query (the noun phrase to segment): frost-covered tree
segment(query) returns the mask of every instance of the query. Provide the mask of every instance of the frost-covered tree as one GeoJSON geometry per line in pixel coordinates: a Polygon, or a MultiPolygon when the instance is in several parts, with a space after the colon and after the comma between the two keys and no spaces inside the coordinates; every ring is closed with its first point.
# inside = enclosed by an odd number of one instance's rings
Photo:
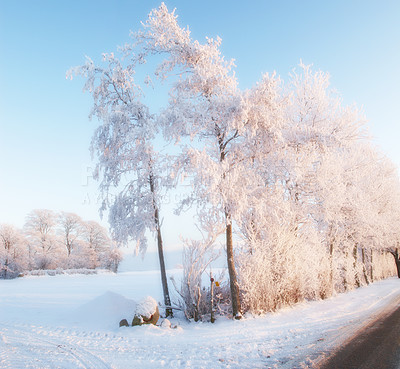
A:
{"type": "Polygon", "coordinates": [[[59,231],[61,237],[66,248],[68,257],[70,257],[71,253],[74,249],[74,248],[78,246],[80,236],[83,232],[83,222],[81,218],[77,215],[73,213],[62,212],[58,217],[58,221],[59,231]]]}
{"type": "Polygon", "coordinates": [[[29,250],[29,258],[34,261],[36,267],[43,269],[54,268],[58,263],[60,259],[65,258],[66,254],[62,248],[60,241],[56,234],[56,216],[52,211],[44,209],[37,209],[39,210],[34,210],[27,216],[24,228],[27,238],[29,250]]]}
{"type": "Polygon", "coordinates": [[[83,233],[82,231],[83,238],[87,243],[89,248],[94,249],[98,253],[102,252],[107,248],[109,248],[112,242],[107,233],[106,229],[98,223],[94,221],[88,221],[83,223],[83,233]]]}
{"type": "Polygon", "coordinates": [[[0,278],[8,279],[9,278],[14,278],[26,268],[28,259],[24,239],[21,231],[10,225],[4,224],[0,224],[0,278]]]}
{"type": "Polygon", "coordinates": [[[284,179],[289,199],[293,204],[296,214],[296,229],[312,224],[321,233],[321,226],[325,231],[333,229],[326,223],[326,198],[330,196],[338,203],[343,200],[339,194],[342,178],[338,181],[332,181],[320,167],[328,164],[338,177],[342,173],[344,173],[339,163],[349,157],[349,150],[359,145],[363,135],[363,118],[359,111],[354,107],[343,106],[340,98],[329,86],[329,75],[320,71],[313,71],[310,66],[300,65],[300,72],[294,70],[288,86],[290,102],[287,110],[288,124],[284,132],[284,138],[288,148],[286,156],[282,162],[285,168],[284,179]],[[329,194],[324,191],[328,186],[331,190],[329,194]],[[326,180],[325,185],[321,184],[321,180],[326,180]]]}
{"type": "Polygon", "coordinates": [[[10,225],[0,225],[0,256],[1,274],[3,278],[12,278],[25,271],[39,269],[63,269],[67,268],[78,269],[86,269],[105,268],[116,272],[122,259],[122,254],[108,235],[106,229],[94,221],[84,222],[77,214],[62,212],[58,214],[46,209],[33,210],[27,217],[23,232],[10,225]]]}
{"type": "MultiPolygon", "coordinates": [[[[85,88],[95,98],[92,113],[101,123],[93,135],[92,148],[98,159],[96,172],[103,198],[102,212],[108,209],[113,238],[120,242],[137,241],[137,251],[145,252],[147,231],[153,232],[158,241],[162,280],[166,306],[170,305],[162,248],[160,209],[161,189],[182,180],[191,186],[191,193],[178,205],[178,212],[192,206],[196,208],[200,228],[207,233],[206,239],[215,240],[224,233],[233,317],[240,318],[243,309],[258,312],[271,310],[306,299],[326,298],[336,291],[343,291],[392,274],[394,265],[389,266],[388,251],[398,260],[400,217],[399,180],[393,167],[365,137],[363,116],[355,106],[344,106],[340,98],[329,86],[329,75],[301,63],[285,84],[276,74],[265,74],[253,88],[243,91],[239,89],[232,61],[226,61],[221,54],[221,39],[207,39],[205,43],[192,39],[189,29],[180,27],[175,14],[163,4],[151,12],[141,31],[132,34],[132,42],[121,49],[124,58],[104,53],[104,66],[96,66],[89,58],[85,65],[71,71],[86,78],[85,88]],[[136,70],[149,61],[159,63],[154,72],[159,79],[170,83],[169,102],[159,115],[152,115],[143,101],[143,92],[137,81],[136,70]],[[162,134],[168,142],[173,142],[178,146],[168,151],[175,156],[161,156],[154,146],[162,134]]],[[[190,316],[200,316],[207,293],[201,289],[201,275],[210,260],[203,243],[191,240],[185,251],[185,271],[181,293],[190,316]]]]}
{"type": "MultiPolygon", "coordinates": [[[[278,131],[260,129],[252,141],[247,140],[244,149],[254,151],[248,156],[253,158],[246,177],[250,178],[246,201],[247,207],[238,219],[244,247],[240,256],[240,282],[245,306],[253,311],[265,311],[306,298],[328,297],[335,290],[359,285],[370,267],[371,251],[376,249],[375,235],[379,234],[381,246],[385,243],[383,234],[370,230],[377,218],[381,218],[382,211],[371,213],[371,204],[376,202],[378,198],[385,199],[381,204],[396,204],[393,198],[373,195],[374,184],[381,183],[373,173],[379,176],[385,184],[391,182],[390,175],[384,175],[377,167],[386,167],[373,153],[370,142],[364,138],[362,117],[355,107],[343,107],[340,98],[329,89],[329,76],[321,72],[313,72],[309,66],[300,65],[300,73],[294,71],[288,84],[281,89],[268,89],[269,102],[257,104],[256,112],[263,111],[264,122],[271,120],[279,127],[278,131]]],[[[378,225],[381,233],[391,222],[386,219],[378,225]]],[[[396,186],[392,186],[393,193],[396,186]]]]}
{"type": "Polygon", "coordinates": [[[232,300],[232,309],[234,317],[239,318],[241,314],[239,289],[235,267],[233,240],[233,218],[235,210],[231,194],[230,178],[235,175],[235,164],[240,161],[241,152],[238,146],[243,128],[241,104],[241,95],[233,70],[233,62],[226,62],[220,51],[221,39],[208,39],[204,45],[190,38],[190,31],[179,26],[174,11],[169,12],[164,2],[160,7],[151,12],[144,26],[144,30],[133,35],[135,44],[125,49],[129,51],[138,44],[142,49],[141,57],[145,58],[151,55],[162,55],[164,59],[157,69],[155,74],[162,78],[171,77],[172,71],[177,71],[181,78],[173,81],[173,87],[170,92],[170,103],[160,120],[163,122],[165,137],[177,141],[191,138],[195,143],[194,145],[185,145],[178,160],[178,168],[191,178],[193,193],[183,204],[197,203],[200,224],[215,224],[214,230],[219,230],[222,223],[226,237],[226,250],[232,300]]]}
{"type": "Polygon", "coordinates": [[[103,266],[105,263],[107,258],[105,256],[113,246],[113,241],[109,237],[105,228],[98,223],[94,221],[83,222],[82,233],[82,240],[86,246],[87,252],[89,256],[89,264],[91,268],[95,268],[99,266],[103,266]]]}
{"type": "Polygon", "coordinates": [[[95,268],[99,267],[109,269],[116,272],[122,259],[122,255],[115,242],[111,240],[105,228],[95,221],[82,222],[82,231],[80,241],[80,253],[84,255],[85,259],[85,267],[90,268],[95,268]]]}
{"type": "Polygon", "coordinates": [[[94,177],[100,181],[100,189],[103,200],[101,212],[109,210],[109,219],[113,238],[120,243],[126,243],[131,240],[136,241],[138,252],[145,253],[147,246],[147,234],[148,230],[156,236],[157,241],[163,290],[167,316],[172,316],[171,304],[168,288],[163,251],[163,243],[161,231],[160,200],[163,182],[160,154],[153,148],[158,128],[147,106],[141,102],[142,96],[141,89],[134,80],[136,68],[142,62],[134,58],[126,64],[113,53],[103,55],[104,66],[96,66],[92,60],[88,59],[85,65],[70,70],[69,75],[77,74],[86,78],[85,90],[92,94],[94,102],[91,115],[97,118],[101,123],[94,133],[91,147],[98,160],[94,177]]]}
{"type": "Polygon", "coordinates": [[[320,189],[319,193],[322,211],[320,217],[319,230],[324,236],[324,243],[329,253],[331,268],[330,278],[334,289],[341,290],[360,286],[362,284],[367,284],[374,280],[374,268],[380,268],[379,261],[385,262],[381,255],[382,251],[396,243],[399,221],[399,185],[397,175],[393,167],[384,156],[377,151],[367,140],[356,144],[352,147],[325,158],[320,167],[318,178],[320,189]]]}
{"type": "MultiPolygon", "coordinates": [[[[387,255],[386,251],[395,251],[398,245],[400,224],[400,184],[397,170],[393,164],[385,157],[375,150],[370,150],[369,155],[364,155],[364,157],[369,159],[371,166],[361,188],[361,194],[367,194],[367,201],[361,201],[365,208],[361,218],[365,226],[359,229],[365,248],[365,254],[370,254],[367,261],[370,265],[370,280],[373,280],[373,273],[377,275],[379,270],[372,271],[373,267],[376,269],[380,267],[376,262],[371,263],[374,254],[379,256],[383,263],[385,262],[383,255],[387,255]]],[[[387,277],[389,271],[382,266],[380,273],[383,278],[387,277]]],[[[374,256],[375,261],[378,257],[374,256]]]]}
{"type": "Polygon", "coordinates": [[[101,264],[101,266],[114,272],[115,273],[117,273],[119,265],[123,258],[120,249],[114,245],[110,245],[112,246],[99,255],[99,260],[101,264]]]}

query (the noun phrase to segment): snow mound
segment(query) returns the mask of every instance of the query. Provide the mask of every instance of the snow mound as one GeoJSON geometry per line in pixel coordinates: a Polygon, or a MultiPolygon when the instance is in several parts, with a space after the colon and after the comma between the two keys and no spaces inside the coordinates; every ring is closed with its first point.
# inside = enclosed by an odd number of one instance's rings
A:
{"type": "Polygon", "coordinates": [[[169,321],[166,317],[165,319],[163,319],[160,325],[163,328],[171,328],[172,326],[170,320],[169,321]]]}
{"type": "Polygon", "coordinates": [[[126,298],[119,294],[109,291],[106,292],[106,293],[86,303],[74,311],[73,316],[74,323],[87,327],[109,329],[118,328],[120,320],[125,319],[132,319],[137,305],[135,301],[126,298]]]}
{"type": "Polygon", "coordinates": [[[157,303],[155,299],[149,296],[145,298],[137,304],[136,309],[136,315],[144,316],[147,320],[148,319],[153,315],[157,308],[157,303]]]}

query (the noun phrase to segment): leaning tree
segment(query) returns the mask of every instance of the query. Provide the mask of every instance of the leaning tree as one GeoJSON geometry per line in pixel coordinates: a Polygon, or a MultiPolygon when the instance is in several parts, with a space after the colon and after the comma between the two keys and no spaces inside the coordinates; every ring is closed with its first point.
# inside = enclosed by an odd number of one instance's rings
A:
{"type": "Polygon", "coordinates": [[[69,72],[68,76],[80,75],[87,79],[83,89],[92,95],[94,102],[90,117],[96,117],[101,124],[96,129],[92,139],[91,150],[97,157],[95,172],[95,178],[100,181],[99,188],[103,199],[100,212],[109,211],[109,221],[113,238],[120,243],[136,241],[136,250],[144,254],[147,248],[147,230],[156,236],[166,312],[166,316],[172,316],[171,303],[168,288],[163,251],[160,214],[160,199],[163,182],[160,154],[155,150],[154,142],[158,129],[148,107],[142,102],[143,92],[134,79],[136,70],[141,61],[133,58],[127,63],[112,53],[103,55],[104,66],[98,66],[89,58],[83,66],[72,68],[69,72]]]}

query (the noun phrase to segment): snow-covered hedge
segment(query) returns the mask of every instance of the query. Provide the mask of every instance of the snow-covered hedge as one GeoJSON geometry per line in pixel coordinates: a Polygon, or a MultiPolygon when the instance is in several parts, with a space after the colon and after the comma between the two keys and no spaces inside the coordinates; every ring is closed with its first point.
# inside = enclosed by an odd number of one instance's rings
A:
{"type": "Polygon", "coordinates": [[[89,275],[100,274],[109,273],[113,273],[109,270],[105,269],[91,269],[84,268],[80,269],[70,269],[40,270],[34,270],[25,272],[19,275],[22,276],[45,276],[66,275],[80,274],[89,275]]]}

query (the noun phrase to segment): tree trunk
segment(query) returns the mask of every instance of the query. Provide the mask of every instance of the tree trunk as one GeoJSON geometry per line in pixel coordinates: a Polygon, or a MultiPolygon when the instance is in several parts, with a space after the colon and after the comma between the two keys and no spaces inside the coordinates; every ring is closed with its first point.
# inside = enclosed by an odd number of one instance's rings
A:
{"type": "Polygon", "coordinates": [[[349,290],[348,275],[347,262],[349,257],[348,252],[349,251],[345,251],[344,253],[344,257],[345,263],[343,266],[343,282],[344,290],[347,291],[349,290]]]}
{"type": "Polygon", "coordinates": [[[391,250],[390,252],[393,256],[394,257],[397,270],[397,274],[399,279],[400,277],[400,262],[398,250],[397,248],[396,250],[392,252],[391,250]]]}
{"type": "Polygon", "coordinates": [[[335,289],[334,276],[334,269],[333,258],[334,248],[333,241],[331,241],[329,246],[330,262],[330,281],[331,289],[331,293],[332,295],[335,289]]]}
{"type": "Polygon", "coordinates": [[[8,265],[8,258],[7,256],[5,261],[4,268],[4,279],[7,279],[8,265]]]}
{"type": "Polygon", "coordinates": [[[213,323],[215,322],[214,313],[214,280],[212,276],[212,272],[210,272],[210,289],[211,299],[210,303],[211,313],[211,323],[213,323]]]}
{"type": "Polygon", "coordinates": [[[398,278],[400,278],[400,261],[398,258],[396,261],[396,265],[398,278]]]}
{"type": "Polygon", "coordinates": [[[171,306],[171,302],[169,294],[168,287],[166,272],[164,257],[163,249],[163,245],[161,231],[158,207],[156,203],[155,198],[154,179],[151,173],[149,177],[150,189],[153,196],[154,219],[156,227],[157,233],[157,240],[158,252],[160,267],[161,276],[163,292],[164,297],[164,301],[166,308],[166,317],[173,317],[173,314],[171,306]]]}
{"type": "MultiPolygon", "coordinates": [[[[157,235],[158,253],[160,265],[161,276],[163,291],[164,298],[164,302],[166,306],[166,317],[173,317],[173,314],[171,306],[171,302],[168,289],[167,279],[165,265],[163,250],[163,246],[161,232],[159,223],[159,219],[157,218],[157,222],[158,226],[157,231],[157,235]]],[[[158,209],[157,211],[157,215],[158,217],[158,209]]]]}
{"type": "Polygon", "coordinates": [[[363,272],[364,278],[367,285],[369,284],[369,281],[367,273],[366,259],[365,254],[365,250],[366,249],[362,248],[362,256],[363,272]]]}
{"type": "MultiPolygon", "coordinates": [[[[225,207],[226,233],[226,243],[227,263],[230,282],[231,301],[233,317],[236,319],[241,319],[241,308],[239,291],[239,287],[237,279],[237,274],[235,268],[233,250],[232,222],[231,216],[225,207]]],[[[220,132],[219,128],[216,124],[216,129],[218,140],[220,155],[220,163],[224,162],[226,154],[226,146],[229,141],[224,142],[223,137],[220,132]]],[[[223,173],[223,178],[225,181],[226,173],[223,173]]],[[[236,131],[235,135],[238,133],[236,131]]]]}
{"type": "Polygon", "coordinates": [[[373,267],[373,251],[371,248],[371,254],[370,256],[371,262],[370,275],[371,283],[374,282],[373,267]]]}
{"type": "Polygon", "coordinates": [[[228,270],[230,282],[231,299],[233,316],[236,319],[241,319],[241,308],[239,292],[239,288],[237,278],[237,274],[235,268],[233,253],[233,248],[232,225],[231,218],[229,214],[225,212],[227,225],[226,226],[226,238],[227,260],[228,270]]]}
{"type": "Polygon", "coordinates": [[[358,250],[358,246],[356,243],[353,248],[353,259],[354,257],[353,263],[353,267],[355,283],[357,288],[358,288],[362,285],[361,284],[359,276],[357,269],[358,250]]]}

